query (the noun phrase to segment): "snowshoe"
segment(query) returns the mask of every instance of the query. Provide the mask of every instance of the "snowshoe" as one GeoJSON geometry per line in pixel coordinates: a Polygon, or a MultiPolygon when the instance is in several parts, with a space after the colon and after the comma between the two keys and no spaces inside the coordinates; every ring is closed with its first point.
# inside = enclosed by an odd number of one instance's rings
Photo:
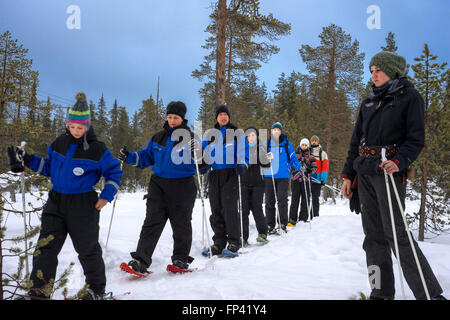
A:
{"type": "Polygon", "coordinates": [[[195,271],[197,269],[189,269],[189,267],[188,263],[186,263],[180,260],[175,260],[174,259],[173,264],[169,264],[166,269],[168,272],[177,273],[187,273],[195,271]]]}
{"type": "Polygon", "coordinates": [[[233,244],[229,244],[228,247],[223,249],[222,251],[222,255],[227,258],[233,258],[238,256],[239,255],[238,250],[239,250],[239,246],[233,244]]]}
{"type": "Polygon", "coordinates": [[[287,227],[295,227],[296,226],[296,222],[293,220],[289,220],[288,225],[287,223],[287,227]]]}
{"type": "Polygon", "coordinates": [[[132,260],[127,265],[124,261],[120,266],[121,270],[138,277],[144,278],[148,276],[148,275],[152,273],[148,271],[141,265],[144,263],[137,261],[139,260],[132,260]]]}

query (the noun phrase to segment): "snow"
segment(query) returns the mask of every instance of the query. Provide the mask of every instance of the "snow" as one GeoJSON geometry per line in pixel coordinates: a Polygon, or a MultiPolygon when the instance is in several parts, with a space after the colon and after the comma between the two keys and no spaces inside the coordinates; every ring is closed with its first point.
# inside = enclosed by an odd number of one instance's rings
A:
{"type": "MultiPolygon", "coordinates": [[[[262,246],[255,245],[257,234],[253,218],[250,218],[250,248],[244,248],[240,257],[233,259],[217,259],[211,266],[207,266],[208,259],[202,256],[202,208],[200,199],[196,202],[192,219],[193,239],[191,254],[195,259],[191,267],[200,269],[195,272],[181,275],[167,273],[166,268],[172,254],[173,243],[170,223],[167,223],[155,251],[150,269],[154,273],[144,279],[139,279],[120,271],[119,264],[130,260],[130,252],[135,250],[143,221],[145,217],[146,203],[143,199],[144,192],[121,193],[117,201],[111,233],[107,250],[105,246],[113,205],[109,204],[102,210],[100,221],[100,241],[106,266],[107,290],[115,293],[119,299],[146,300],[254,300],[310,300],[345,300],[357,296],[359,292],[370,294],[364,250],[362,250],[363,236],[360,216],[349,212],[347,200],[338,200],[337,204],[322,204],[319,217],[308,223],[299,223],[284,236],[269,236],[269,244],[262,246]],[[121,295],[129,291],[131,295],[121,295]]],[[[450,235],[443,235],[419,244],[432,267],[445,293],[450,291],[450,235]]],[[[69,236],[59,256],[59,274],[72,262],[76,263],[68,285],[69,293],[74,294],[84,285],[84,275],[69,236]]],[[[11,214],[7,221],[7,238],[23,233],[23,217],[11,214]]],[[[17,261],[10,258],[5,261],[5,271],[12,273],[16,271],[17,261]]],[[[395,257],[393,259],[396,278],[397,298],[400,299],[400,285],[395,257]]],[[[417,211],[417,202],[411,201],[407,203],[407,212],[417,211]]],[[[412,293],[406,285],[406,299],[415,299],[412,293]]],[[[32,214],[32,224],[39,224],[36,214],[32,214]]],[[[210,214],[209,201],[205,200],[206,212],[210,214]]],[[[21,209],[20,193],[15,207],[21,209]]],[[[53,298],[62,299],[62,292],[57,292],[53,298]]],[[[208,225],[211,236],[212,231],[208,225]]]]}

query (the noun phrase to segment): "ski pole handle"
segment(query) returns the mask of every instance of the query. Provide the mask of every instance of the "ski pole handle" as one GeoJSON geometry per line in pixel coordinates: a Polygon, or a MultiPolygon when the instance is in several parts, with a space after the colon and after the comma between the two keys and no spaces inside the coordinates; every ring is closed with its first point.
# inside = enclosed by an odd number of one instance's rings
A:
{"type": "MultiPolygon", "coordinates": [[[[123,167],[123,160],[120,160],[120,168],[122,171],[123,167]]],[[[123,151],[127,151],[127,147],[125,144],[122,148],[123,151]]]]}
{"type": "Polygon", "coordinates": [[[382,148],[381,153],[381,158],[383,162],[386,161],[387,161],[386,154],[386,149],[384,148],[382,148]]]}
{"type": "Polygon", "coordinates": [[[18,147],[23,150],[24,150],[26,145],[26,142],[24,141],[22,141],[20,146],[18,147]]]}
{"type": "Polygon", "coordinates": [[[21,163],[24,164],[24,158],[26,143],[25,141],[22,141],[20,145],[16,148],[21,151],[16,152],[16,156],[19,162],[23,162],[21,163]]]}

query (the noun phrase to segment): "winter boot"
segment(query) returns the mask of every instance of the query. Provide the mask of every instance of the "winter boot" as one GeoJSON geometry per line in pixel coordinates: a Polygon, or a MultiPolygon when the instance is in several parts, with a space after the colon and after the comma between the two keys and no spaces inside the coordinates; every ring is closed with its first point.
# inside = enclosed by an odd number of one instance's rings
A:
{"type": "Polygon", "coordinates": [[[188,270],[189,266],[189,264],[180,260],[176,259],[174,261],[173,259],[172,265],[180,269],[187,270],[188,270]]]}
{"type": "Polygon", "coordinates": [[[210,254],[215,255],[221,255],[222,251],[222,249],[217,245],[213,245],[209,248],[205,249],[202,253],[202,255],[206,257],[210,257],[210,254]]]}
{"type": "Polygon", "coordinates": [[[271,235],[277,234],[277,232],[276,228],[269,226],[268,229],[268,234],[271,235]]]}
{"type": "Polygon", "coordinates": [[[235,253],[239,250],[239,246],[234,244],[230,243],[227,248],[230,251],[234,253],[235,253]]]}
{"type": "Polygon", "coordinates": [[[259,234],[257,238],[256,237],[256,241],[262,244],[265,244],[269,242],[267,239],[267,235],[265,234],[259,234]]]}
{"type": "Polygon", "coordinates": [[[238,256],[239,255],[238,251],[239,249],[239,245],[232,244],[230,243],[226,249],[225,247],[222,251],[222,254],[224,257],[233,258],[238,256]]]}
{"type": "Polygon", "coordinates": [[[132,259],[128,264],[134,271],[139,273],[144,274],[148,272],[147,269],[147,265],[142,260],[136,259],[132,259]]]}
{"type": "Polygon", "coordinates": [[[93,289],[88,288],[86,291],[86,293],[82,298],[81,296],[81,300],[104,300],[104,293],[97,293],[92,290],[93,289]]]}

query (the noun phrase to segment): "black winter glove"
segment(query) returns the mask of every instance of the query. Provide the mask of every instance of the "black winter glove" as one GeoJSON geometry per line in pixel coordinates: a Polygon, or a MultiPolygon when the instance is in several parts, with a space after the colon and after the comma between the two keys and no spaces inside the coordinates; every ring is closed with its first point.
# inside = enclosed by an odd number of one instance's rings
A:
{"type": "Polygon", "coordinates": [[[352,182],[351,188],[352,196],[349,201],[350,207],[351,212],[356,212],[354,213],[359,214],[361,211],[361,207],[359,199],[358,190],[358,175],[356,175],[352,182]]]}
{"type": "Polygon", "coordinates": [[[10,166],[12,172],[17,173],[23,172],[25,169],[24,165],[22,161],[23,155],[19,155],[17,152],[17,148],[11,146],[7,148],[7,150],[8,162],[10,166]]]}
{"type": "Polygon", "coordinates": [[[125,162],[129,154],[129,152],[126,148],[126,146],[124,146],[124,147],[120,149],[118,156],[119,161],[124,162],[125,162]]]}
{"type": "Polygon", "coordinates": [[[360,214],[361,210],[360,204],[359,197],[357,189],[355,190],[351,189],[353,193],[349,203],[350,203],[350,208],[351,212],[355,212],[356,214],[360,214]]]}
{"type": "Polygon", "coordinates": [[[301,175],[301,172],[294,170],[293,171],[291,176],[291,180],[294,181],[300,180],[299,179],[301,175]]]}
{"type": "Polygon", "coordinates": [[[239,176],[242,176],[247,170],[247,169],[244,165],[238,164],[236,167],[236,171],[239,176]]]}

